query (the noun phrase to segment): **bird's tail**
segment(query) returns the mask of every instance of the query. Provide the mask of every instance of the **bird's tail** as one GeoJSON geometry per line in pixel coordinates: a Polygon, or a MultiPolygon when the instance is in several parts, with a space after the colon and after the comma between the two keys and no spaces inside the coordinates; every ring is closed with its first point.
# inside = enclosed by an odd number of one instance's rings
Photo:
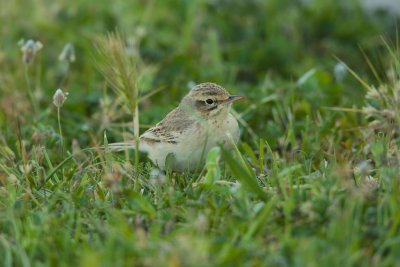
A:
{"type": "Polygon", "coordinates": [[[136,149],[136,145],[135,142],[121,142],[117,143],[112,143],[101,147],[102,149],[107,150],[107,149],[113,151],[122,151],[128,149],[136,149]]]}

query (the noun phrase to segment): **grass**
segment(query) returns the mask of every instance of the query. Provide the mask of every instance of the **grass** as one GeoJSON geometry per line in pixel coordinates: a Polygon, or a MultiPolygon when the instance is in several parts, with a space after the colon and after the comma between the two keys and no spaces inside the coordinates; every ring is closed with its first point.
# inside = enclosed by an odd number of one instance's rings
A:
{"type": "Polygon", "coordinates": [[[91,2],[75,0],[72,6],[65,1],[1,1],[0,19],[0,30],[0,266],[351,266],[396,266],[400,264],[400,136],[400,61],[395,20],[379,14],[366,15],[355,1],[310,1],[306,3],[289,1],[133,1],[110,4],[106,1],[91,2]],[[233,94],[244,94],[248,98],[235,106],[235,114],[241,123],[242,135],[238,147],[231,151],[216,148],[208,155],[206,167],[196,173],[162,173],[133,152],[103,153],[95,148],[107,142],[130,140],[158,121],[175,106],[191,84],[212,80],[224,86],[233,94]],[[44,44],[29,64],[24,63],[18,43],[24,37],[44,44]],[[53,95],[58,87],[70,95],[59,110],[53,104],[53,95]]]}

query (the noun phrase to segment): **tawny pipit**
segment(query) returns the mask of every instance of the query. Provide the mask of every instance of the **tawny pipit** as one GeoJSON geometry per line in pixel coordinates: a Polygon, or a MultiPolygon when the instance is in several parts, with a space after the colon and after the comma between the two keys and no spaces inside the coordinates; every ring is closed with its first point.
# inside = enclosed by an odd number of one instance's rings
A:
{"type": "MultiPolygon", "coordinates": [[[[229,95],[227,91],[222,87],[213,83],[203,83],[194,87],[181,101],[178,107],[172,111],[160,122],[155,126],[149,129],[140,136],[139,145],[139,150],[147,153],[149,158],[161,169],[165,169],[165,160],[170,153],[172,157],[172,170],[176,171],[193,170],[199,165],[203,163],[204,158],[212,147],[222,144],[227,147],[239,141],[239,129],[238,122],[230,112],[231,103],[244,97],[229,95]]],[[[116,150],[122,150],[128,148],[135,148],[135,142],[110,143],[109,148],[116,150]]]]}

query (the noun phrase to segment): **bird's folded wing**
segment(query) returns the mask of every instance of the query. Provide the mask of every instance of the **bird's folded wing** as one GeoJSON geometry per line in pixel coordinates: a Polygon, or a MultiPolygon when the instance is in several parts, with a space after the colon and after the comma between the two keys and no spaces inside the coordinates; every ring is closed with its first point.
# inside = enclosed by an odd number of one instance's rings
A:
{"type": "Polygon", "coordinates": [[[178,143],[180,139],[184,133],[193,123],[193,119],[185,112],[181,108],[177,108],[172,111],[159,123],[155,126],[149,129],[141,135],[140,140],[149,143],[167,143],[174,144],[178,143]]]}
{"type": "Polygon", "coordinates": [[[178,136],[175,134],[171,132],[166,131],[165,129],[166,128],[161,125],[157,125],[157,126],[151,128],[143,134],[140,138],[141,142],[149,143],[153,144],[158,143],[170,143],[172,144],[177,143],[178,136]]]}
{"type": "MultiPolygon", "coordinates": [[[[140,136],[139,149],[143,148],[143,143],[150,145],[159,143],[170,144],[174,144],[178,143],[184,134],[184,133],[193,123],[193,119],[181,109],[178,107],[172,111],[160,122],[155,126],[149,129],[140,136]]],[[[112,143],[107,145],[108,149],[115,150],[135,149],[136,145],[134,141],[125,141],[127,142],[112,143]]]]}

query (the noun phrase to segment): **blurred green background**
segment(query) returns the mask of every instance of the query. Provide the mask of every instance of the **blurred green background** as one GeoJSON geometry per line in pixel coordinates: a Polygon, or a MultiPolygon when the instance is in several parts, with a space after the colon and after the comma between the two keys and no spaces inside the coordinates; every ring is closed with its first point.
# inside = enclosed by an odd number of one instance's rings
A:
{"type": "MultiPolygon", "coordinates": [[[[8,73],[22,71],[18,42],[21,38],[39,40],[44,46],[31,70],[36,78],[35,84],[42,106],[50,105],[52,94],[59,87],[70,93],[65,110],[66,134],[76,136],[82,144],[88,145],[88,129],[99,129],[102,122],[94,115],[98,110],[105,83],[94,67],[94,39],[116,30],[124,34],[133,52],[139,53],[145,66],[150,70],[139,88],[144,93],[149,90],[164,89],[141,106],[141,123],[154,124],[176,105],[192,84],[209,81],[221,84],[231,92],[248,96],[248,100],[238,105],[237,110],[247,109],[244,119],[259,136],[268,133],[274,144],[286,126],[269,120],[277,100],[282,101],[293,109],[297,121],[301,121],[306,115],[321,112],[321,107],[362,105],[360,95],[364,93],[357,81],[348,75],[343,78],[335,78],[334,67],[341,60],[359,75],[372,83],[377,82],[366,62],[363,52],[378,70],[378,75],[385,80],[387,62],[382,55],[381,34],[394,41],[396,17],[381,10],[374,12],[361,7],[357,1],[342,0],[338,1],[262,1],[258,0],[242,1],[186,1],[182,0],[154,1],[101,1],[93,2],[80,0],[66,1],[25,0],[21,1],[1,1],[0,41],[1,92],[3,96],[11,91],[24,91],[25,81],[15,77],[9,77],[8,73]],[[77,60],[70,67],[67,79],[60,85],[66,67],[56,59],[67,41],[75,46],[77,60]]],[[[119,118],[119,122],[127,120],[128,116],[119,118]]],[[[3,130],[8,129],[7,125],[3,124],[3,130]]]]}

